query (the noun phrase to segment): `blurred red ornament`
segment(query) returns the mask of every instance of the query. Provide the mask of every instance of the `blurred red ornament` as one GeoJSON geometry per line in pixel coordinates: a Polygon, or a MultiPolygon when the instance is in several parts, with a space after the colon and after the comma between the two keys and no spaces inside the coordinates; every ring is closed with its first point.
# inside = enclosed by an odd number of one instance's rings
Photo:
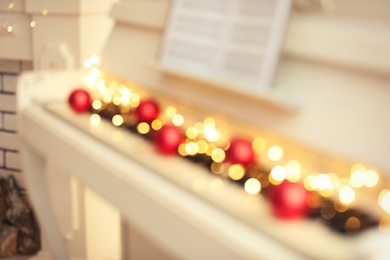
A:
{"type": "Polygon", "coordinates": [[[138,106],[134,111],[137,122],[137,123],[141,122],[145,122],[150,123],[154,120],[158,118],[159,114],[159,109],[158,105],[154,100],[148,99],[140,102],[138,106]]]}
{"type": "Polygon", "coordinates": [[[181,144],[184,139],[184,138],[179,129],[173,125],[164,125],[161,129],[155,132],[154,139],[154,143],[157,149],[160,153],[168,155],[175,154],[177,153],[179,145],[181,144]]]}
{"type": "Polygon", "coordinates": [[[310,208],[308,204],[308,199],[310,192],[300,183],[293,183],[288,181],[284,181],[279,185],[271,187],[268,195],[270,200],[273,212],[276,216],[282,219],[293,219],[302,218],[306,217],[309,212],[310,208]]]}
{"type": "Polygon", "coordinates": [[[68,99],[68,102],[73,111],[77,112],[78,113],[82,113],[86,112],[90,109],[91,103],[91,97],[88,91],[87,91],[83,89],[76,89],[71,92],[71,93],[68,99]]]}
{"type": "Polygon", "coordinates": [[[254,157],[255,159],[254,153],[252,149],[252,144],[250,141],[243,139],[237,138],[232,140],[231,139],[230,146],[226,152],[226,161],[231,163],[234,164],[241,164],[245,166],[254,162],[254,157]]]}

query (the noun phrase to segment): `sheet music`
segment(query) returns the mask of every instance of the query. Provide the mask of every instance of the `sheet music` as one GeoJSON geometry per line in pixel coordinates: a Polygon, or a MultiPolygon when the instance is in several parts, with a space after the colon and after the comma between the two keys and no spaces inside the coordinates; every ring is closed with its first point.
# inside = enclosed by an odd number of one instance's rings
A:
{"type": "Polygon", "coordinates": [[[285,24],[291,1],[280,0],[176,0],[173,4],[162,47],[161,64],[194,74],[237,83],[244,88],[252,90],[261,90],[268,89],[271,85],[274,72],[278,57],[285,24]]]}

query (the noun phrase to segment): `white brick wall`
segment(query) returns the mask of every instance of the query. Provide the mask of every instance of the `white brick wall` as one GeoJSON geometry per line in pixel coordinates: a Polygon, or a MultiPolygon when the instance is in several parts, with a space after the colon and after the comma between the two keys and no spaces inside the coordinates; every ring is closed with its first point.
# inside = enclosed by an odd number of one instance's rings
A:
{"type": "Polygon", "coordinates": [[[16,110],[16,97],[14,94],[4,93],[0,93],[0,111],[3,112],[15,112],[16,110]]]}
{"type": "Polygon", "coordinates": [[[32,69],[32,62],[18,61],[0,60],[0,176],[9,175],[11,174],[15,176],[22,188],[24,188],[23,180],[21,155],[19,151],[20,147],[20,140],[18,135],[17,122],[17,115],[16,110],[17,106],[16,102],[17,88],[17,82],[19,75],[23,71],[32,69]]]}
{"type": "Polygon", "coordinates": [[[3,77],[3,92],[7,92],[14,93],[16,92],[16,87],[17,83],[18,75],[9,75],[5,74],[3,77]]]}
{"type": "Polygon", "coordinates": [[[6,150],[17,151],[20,149],[20,142],[19,137],[17,133],[0,131],[0,149],[6,150]]]}
{"type": "MultiPolygon", "coordinates": [[[[17,118],[16,114],[12,114],[4,113],[3,118],[2,125],[1,123],[0,127],[2,126],[3,129],[9,131],[17,131],[17,118]]],[[[0,119],[1,121],[1,117],[0,119]]]]}

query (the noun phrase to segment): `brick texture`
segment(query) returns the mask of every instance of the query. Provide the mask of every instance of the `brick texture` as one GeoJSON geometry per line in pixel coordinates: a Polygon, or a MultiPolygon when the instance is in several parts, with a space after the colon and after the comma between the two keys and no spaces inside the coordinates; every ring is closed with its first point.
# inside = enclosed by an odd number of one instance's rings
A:
{"type": "Polygon", "coordinates": [[[4,93],[0,93],[0,111],[3,112],[16,112],[16,96],[13,94],[4,93]]]}
{"type": "Polygon", "coordinates": [[[4,76],[3,74],[3,80],[2,78],[3,86],[3,92],[16,93],[16,89],[17,83],[18,75],[5,74],[4,76]]]}
{"type": "Polygon", "coordinates": [[[21,155],[19,151],[20,147],[20,140],[17,127],[17,106],[16,102],[18,76],[25,70],[32,70],[32,61],[0,60],[0,176],[12,174],[18,179],[22,187],[25,187],[22,182],[22,162],[21,155]]]}
{"type": "Polygon", "coordinates": [[[14,133],[4,132],[5,131],[1,132],[0,130],[0,149],[7,150],[18,151],[20,148],[20,139],[18,135],[14,133]]]}
{"type": "MultiPolygon", "coordinates": [[[[0,127],[7,131],[12,131],[16,132],[17,130],[17,116],[16,114],[12,114],[4,113],[2,123],[1,125],[0,123],[0,127]]],[[[1,116],[0,118],[1,120],[1,116]]]]}
{"type": "Polygon", "coordinates": [[[17,74],[21,72],[21,63],[20,61],[8,60],[0,60],[0,73],[12,73],[17,74]]]}

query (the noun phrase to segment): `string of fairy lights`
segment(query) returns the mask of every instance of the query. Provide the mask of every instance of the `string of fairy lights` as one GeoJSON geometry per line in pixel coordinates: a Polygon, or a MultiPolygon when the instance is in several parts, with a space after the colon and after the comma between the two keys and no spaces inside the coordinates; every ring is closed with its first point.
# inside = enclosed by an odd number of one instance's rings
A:
{"type": "MultiPolygon", "coordinates": [[[[91,111],[90,122],[91,126],[98,126],[103,118],[111,120],[112,124],[118,127],[127,126],[140,135],[146,136],[152,133],[159,133],[168,125],[175,127],[183,133],[183,137],[175,148],[175,152],[180,156],[204,163],[213,174],[229,179],[242,185],[246,193],[251,195],[264,194],[274,187],[283,186],[286,182],[299,184],[308,192],[316,195],[305,197],[305,201],[321,218],[335,225],[334,220],[344,217],[342,231],[354,231],[362,229],[364,225],[371,226],[375,225],[384,231],[388,226],[390,215],[390,190],[380,187],[381,176],[377,171],[359,163],[351,165],[348,177],[335,173],[303,172],[304,161],[284,158],[285,163],[281,163],[282,159],[285,155],[285,149],[280,145],[269,145],[266,137],[258,136],[250,140],[229,139],[225,133],[217,127],[218,123],[214,117],[206,117],[204,120],[192,123],[173,105],[167,105],[158,112],[151,110],[154,117],[140,119],[139,111],[142,105],[145,112],[158,105],[145,98],[134,88],[111,79],[102,71],[98,69],[99,57],[95,55],[85,60],[84,66],[89,69],[89,74],[85,78],[86,89],[92,98],[88,111],[91,111]],[[377,200],[382,216],[378,221],[374,221],[363,214],[356,214],[354,207],[357,203],[358,198],[357,193],[376,191],[377,200]],[[260,159],[256,162],[258,157],[266,158],[273,165],[268,169],[264,168],[260,159]],[[237,147],[235,152],[231,153],[233,147],[237,147]],[[149,102],[147,109],[143,106],[149,102]]],[[[170,146],[169,141],[163,140],[165,146],[170,146]]]]}
{"type": "MultiPolygon", "coordinates": [[[[6,35],[10,35],[14,33],[16,28],[15,27],[16,25],[9,19],[5,19],[7,20],[0,20],[0,34],[6,35]]],[[[21,4],[21,2],[14,1],[10,0],[7,5],[6,7],[7,13],[11,14],[12,13],[17,9],[18,9],[18,4],[21,4]]],[[[29,25],[31,28],[35,28],[37,26],[37,22],[32,18],[31,19],[29,25]]],[[[40,12],[42,16],[46,16],[50,13],[49,12],[47,8],[43,8],[40,12]]]]}

